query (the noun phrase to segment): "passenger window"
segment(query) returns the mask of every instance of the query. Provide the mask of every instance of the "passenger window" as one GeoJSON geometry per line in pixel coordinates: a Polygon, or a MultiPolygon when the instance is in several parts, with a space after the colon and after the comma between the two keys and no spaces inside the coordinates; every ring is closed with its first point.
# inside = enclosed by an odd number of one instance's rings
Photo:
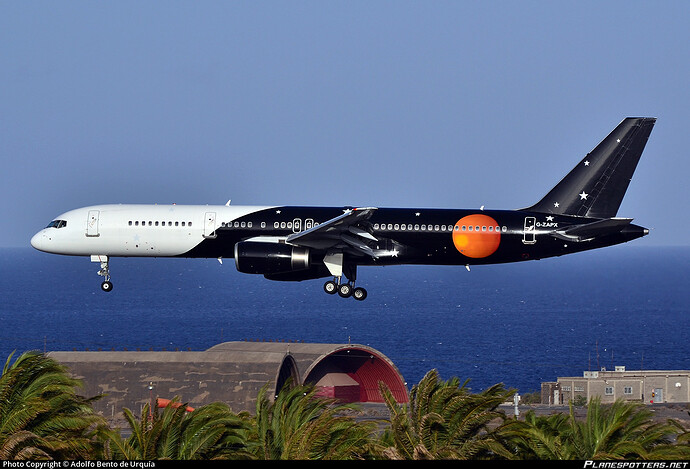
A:
{"type": "Polygon", "coordinates": [[[132,220],[131,222],[130,220],[128,223],[129,226],[132,226],[133,224],[132,220]]]}
{"type": "Polygon", "coordinates": [[[261,222],[261,228],[266,228],[266,222],[261,222]]]}
{"type": "Polygon", "coordinates": [[[374,230],[378,230],[379,228],[379,224],[377,223],[373,225],[374,230]]]}
{"type": "Polygon", "coordinates": [[[247,222],[247,226],[248,228],[252,228],[252,222],[247,222]]]}
{"type": "Polygon", "coordinates": [[[179,226],[179,222],[176,221],[175,224],[176,227],[179,226]]]}
{"type": "MultiPolygon", "coordinates": [[[[181,222],[181,225],[184,227],[185,226],[185,222],[183,222],[185,221],[181,222]]],[[[223,225],[225,224],[224,222],[223,225]]]]}

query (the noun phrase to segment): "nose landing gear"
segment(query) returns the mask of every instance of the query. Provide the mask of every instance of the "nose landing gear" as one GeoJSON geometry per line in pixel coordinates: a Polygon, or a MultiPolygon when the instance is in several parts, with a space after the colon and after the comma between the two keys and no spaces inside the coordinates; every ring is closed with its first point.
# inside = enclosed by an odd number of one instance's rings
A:
{"type": "Polygon", "coordinates": [[[108,256],[104,255],[91,255],[91,262],[100,262],[100,270],[98,271],[98,275],[104,277],[104,280],[101,284],[101,289],[105,292],[110,292],[114,286],[110,280],[109,267],[109,263],[108,256]]]}

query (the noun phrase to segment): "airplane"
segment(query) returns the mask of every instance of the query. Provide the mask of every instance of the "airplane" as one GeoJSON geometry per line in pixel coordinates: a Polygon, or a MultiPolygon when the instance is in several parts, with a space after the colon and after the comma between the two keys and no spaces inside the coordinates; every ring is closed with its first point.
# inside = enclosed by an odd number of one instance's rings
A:
{"type": "Polygon", "coordinates": [[[363,300],[367,297],[366,289],[355,285],[358,266],[413,264],[466,266],[518,262],[553,257],[624,243],[649,234],[648,229],[631,223],[633,219],[616,217],[618,210],[656,120],[650,117],[630,117],[625,119],[535,205],[515,210],[400,208],[292,206],[249,206],[219,205],[162,205],[122,204],[96,205],[72,210],[60,215],[31,238],[31,245],[40,251],[71,256],[90,256],[92,262],[100,263],[98,274],[105,278],[100,287],[107,293],[113,289],[108,263],[112,257],[172,257],[234,259],[238,272],[263,275],[266,279],[278,281],[300,281],[330,277],[323,287],[326,293],[363,300]]]}

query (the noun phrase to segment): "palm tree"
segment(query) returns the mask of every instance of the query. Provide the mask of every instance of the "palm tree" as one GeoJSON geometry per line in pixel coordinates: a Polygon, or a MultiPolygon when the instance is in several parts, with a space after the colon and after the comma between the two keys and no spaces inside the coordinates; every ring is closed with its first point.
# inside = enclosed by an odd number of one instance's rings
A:
{"type": "Polygon", "coordinates": [[[106,457],[119,460],[150,460],[163,459],[186,460],[246,458],[250,456],[245,450],[250,419],[248,414],[234,414],[226,404],[217,402],[206,405],[189,412],[186,405],[179,405],[179,398],[175,398],[161,411],[151,412],[148,402],[143,408],[141,416],[138,420],[128,408],[123,410],[132,435],[124,439],[118,431],[107,429],[101,433],[107,443],[106,457]]]}
{"type": "Polygon", "coordinates": [[[363,459],[371,456],[369,449],[373,434],[377,426],[376,422],[358,422],[343,414],[356,408],[351,405],[339,404],[333,399],[328,399],[316,396],[316,387],[307,385],[292,387],[288,382],[278,394],[273,402],[267,396],[268,386],[264,386],[260,391],[257,399],[256,416],[256,437],[258,445],[255,454],[258,459],[273,460],[311,460],[323,459],[340,460],[363,459]]]}
{"type": "Polygon", "coordinates": [[[50,358],[36,351],[23,353],[11,364],[13,353],[8,357],[0,377],[0,447],[0,459],[46,459],[50,458],[67,459],[77,458],[88,459],[97,454],[98,444],[95,438],[96,428],[105,424],[105,420],[94,413],[91,403],[93,399],[87,399],[75,394],[75,388],[81,385],[80,381],[70,377],[66,368],[50,358]]]}
{"type": "Polygon", "coordinates": [[[505,416],[503,412],[496,410],[500,404],[510,399],[515,391],[504,389],[502,384],[497,384],[478,394],[472,394],[466,387],[469,380],[460,385],[459,379],[455,377],[447,381],[441,381],[437,370],[431,370],[424,377],[410,392],[409,405],[399,406],[389,389],[381,382],[380,388],[390,413],[391,425],[389,433],[385,434],[382,440],[388,447],[385,453],[390,459],[475,459],[491,457],[498,454],[507,457],[511,455],[494,439],[489,424],[497,419],[502,421],[505,416]]]}
{"type": "Polygon", "coordinates": [[[588,405],[586,419],[576,420],[572,404],[569,415],[560,414],[549,416],[538,417],[531,411],[526,414],[524,421],[508,421],[498,431],[504,438],[505,446],[511,446],[516,454],[523,459],[555,459],[570,460],[613,459],[665,459],[688,458],[688,452],[680,445],[672,444],[671,437],[678,433],[678,427],[670,423],[654,423],[651,412],[647,410],[640,404],[619,400],[610,405],[603,405],[599,398],[592,398],[588,405]]]}

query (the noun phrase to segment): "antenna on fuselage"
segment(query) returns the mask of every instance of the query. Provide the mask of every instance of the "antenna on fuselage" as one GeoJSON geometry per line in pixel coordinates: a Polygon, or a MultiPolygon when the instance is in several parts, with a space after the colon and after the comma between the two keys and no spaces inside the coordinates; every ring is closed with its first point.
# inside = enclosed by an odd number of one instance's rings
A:
{"type": "Polygon", "coordinates": [[[229,199],[225,205],[228,206],[230,205],[231,201],[231,199],[229,199]]]}

